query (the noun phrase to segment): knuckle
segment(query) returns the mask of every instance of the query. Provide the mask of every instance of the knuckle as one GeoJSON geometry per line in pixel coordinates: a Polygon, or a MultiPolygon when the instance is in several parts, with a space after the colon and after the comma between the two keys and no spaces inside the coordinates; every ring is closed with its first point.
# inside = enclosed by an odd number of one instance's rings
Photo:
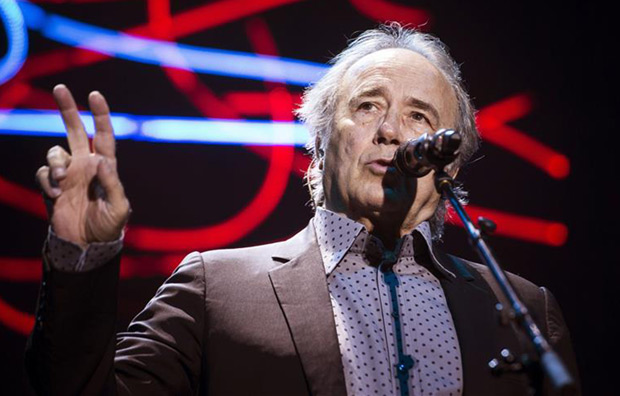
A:
{"type": "Polygon", "coordinates": [[[123,206],[122,210],[123,216],[126,220],[129,217],[132,211],[131,206],[129,200],[125,198],[123,202],[123,206]]]}
{"type": "Polygon", "coordinates": [[[37,178],[41,178],[41,177],[46,175],[49,171],[49,167],[44,165],[45,166],[41,166],[36,172],[36,176],[37,178]]]}
{"type": "Polygon", "coordinates": [[[46,192],[48,192],[49,186],[50,188],[49,173],[49,169],[46,167],[41,167],[36,173],[35,178],[35,182],[38,187],[42,190],[46,192]]]}
{"type": "Polygon", "coordinates": [[[63,147],[59,145],[55,145],[49,149],[47,153],[47,157],[48,159],[53,158],[66,158],[71,156],[68,153],[63,147]]]}
{"type": "Polygon", "coordinates": [[[47,157],[48,159],[53,157],[57,155],[61,149],[62,148],[58,145],[56,145],[52,147],[47,151],[47,157]]]}

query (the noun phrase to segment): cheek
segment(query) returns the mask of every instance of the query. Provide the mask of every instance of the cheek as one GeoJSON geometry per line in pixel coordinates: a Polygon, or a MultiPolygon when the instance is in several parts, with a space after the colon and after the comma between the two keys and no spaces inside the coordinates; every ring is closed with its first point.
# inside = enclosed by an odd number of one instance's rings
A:
{"type": "Polygon", "coordinates": [[[434,172],[432,172],[424,177],[418,179],[417,189],[417,193],[422,201],[422,203],[435,203],[440,199],[440,194],[436,190],[434,183],[434,172]]]}
{"type": "Polygon", "coordinates": [[[331,165],[338,166],[346,165],[356,163],[363,151],[364,143],[364,132],[351,119],[347,119],[338,123],[337,128],[330,139],[328,146],[328,150],[332,153],[335,160],[331,165]]]}
{"type": "Polygon", "coordinates": [[[357,112],[352,115],[352,122],[359,127],[363,128],[376,127],[380,119],[382,118],[378,110],[373,110],[365,111],[361,112],[357,112]]]}

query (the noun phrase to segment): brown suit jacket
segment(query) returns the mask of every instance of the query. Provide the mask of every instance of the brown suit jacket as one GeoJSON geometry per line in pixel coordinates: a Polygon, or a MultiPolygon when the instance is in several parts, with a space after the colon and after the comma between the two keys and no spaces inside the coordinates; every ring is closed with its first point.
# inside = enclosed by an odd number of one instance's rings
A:
{"type": "MultiPolygon", "coordinates": [[[[313,227],[309,226],[288,241],[263,246],[190,254],[130,325],[127,331],[114,336],[116,317],[116,287],[118,280],[118,258],[100,268],[83,273],[67,273],[51,270],[45,271],[39,301],[36,324],[27,348],[26,365],[33,387],[41,394],[72,395],[76,394],[265,395],[346,395],[346,387],[326,279],[313,227]]],[[[455,274],[456,278],[437,272],[455,323],[462,354],[465,395],[526,395],[526,379],[521,375],[492,376],[486,364],[505,346],[518,354],[522,349],[513,329],[499,324],[494,308],[498,300],[485,280],[488,276],[486,268],[433,250],[441,264],[455,274]]],[[[557,304],[549,292],[513,275],[510,279],[532,311],[539,325],[575,374],[576,369],[567,331],[557,304]]],[[[430,252],[416,248],[416,260],[430,263],[430,252]]]]}

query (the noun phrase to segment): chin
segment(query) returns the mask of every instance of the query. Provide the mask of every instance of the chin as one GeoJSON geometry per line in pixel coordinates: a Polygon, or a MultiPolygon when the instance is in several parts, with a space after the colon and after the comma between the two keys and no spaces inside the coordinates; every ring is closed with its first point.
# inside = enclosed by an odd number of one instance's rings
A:
{"type": "Polygon", "coordinates": [[[361,205],[360,206],[368,211],[375,212],[394,212],[407,211],[412,201],[407,199],[393,190],[383,189],[381,192],[370,194],[364,199],[360,200],[361,205]]]}

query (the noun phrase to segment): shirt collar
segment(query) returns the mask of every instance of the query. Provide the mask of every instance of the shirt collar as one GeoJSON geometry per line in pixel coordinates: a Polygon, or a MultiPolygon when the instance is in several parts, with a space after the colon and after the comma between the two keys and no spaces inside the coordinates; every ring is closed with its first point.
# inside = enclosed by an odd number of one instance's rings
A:
{"type": "MultiPolygon", "coordinates": [[[[313,222],[326,274],[328,275],[333,271],[348,252],[362,252],[365,248],[370,236],[366,229],[362,224],[329,210],[319,207],[316,211],[313,222]]],[[[418,225],[411,234],[406,236],[399,257],[413,255],[414,239],[415,233],[423,238],[416,238],[424,243],[430,254],[432,263],[443,273],[456,277],[453,273],[445,268],[435,257],[432,247],[432,237],[429,223],[425,221],[418,225]]]]}

